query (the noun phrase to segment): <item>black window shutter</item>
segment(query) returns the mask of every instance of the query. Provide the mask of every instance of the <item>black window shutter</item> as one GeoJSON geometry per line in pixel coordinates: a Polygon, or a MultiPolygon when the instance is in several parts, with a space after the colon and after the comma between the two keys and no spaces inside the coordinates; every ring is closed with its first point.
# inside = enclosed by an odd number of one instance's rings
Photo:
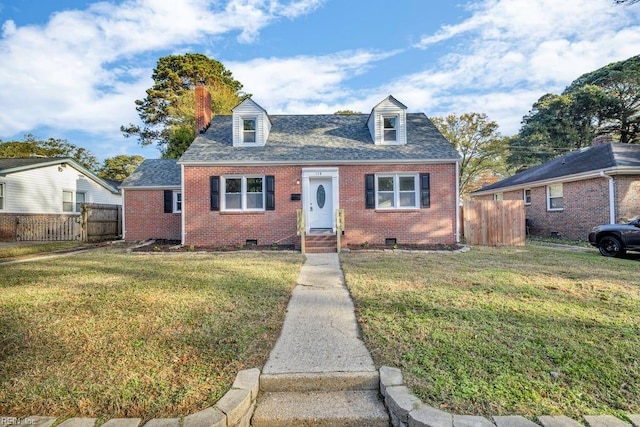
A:
{"type": "Polygon", "coordinates": [[[266,203],[265,210],[275,210],[275,177],[271,175],[267,175],[265,178],[266,194],[266,203]]]}
{"type": "Polygon", "coordinates": [[[426,208],[430,207],[430,173],[420,174],[420,191],[421,207],[426,208]]]}
{"type": "Polygon", "coordinates": [[[371,209],[375,208],[375,174],[365,174],[365,206],[367,209],[371,209]]]}
{"type": "Polygon", "coordinates": [[[164,190],[164,213],[172,213],[173,209],[173,191],[171,190],[164,190]]]}
{"type": "Polygon", "coordinates": [[[216,211],[220,210],[220,176],[210,176],[210,210],[216,211]]]}

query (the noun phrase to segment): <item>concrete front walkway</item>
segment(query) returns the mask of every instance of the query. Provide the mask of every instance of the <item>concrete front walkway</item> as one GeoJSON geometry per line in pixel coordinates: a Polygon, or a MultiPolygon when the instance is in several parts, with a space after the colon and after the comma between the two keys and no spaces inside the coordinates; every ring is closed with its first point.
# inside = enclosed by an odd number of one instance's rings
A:
{"type": "Polygon", "coordinates": [[[252,424],[256,426],[297,425],[350,425],[389,426],[389,417],[379,396],[379,374],[374,365],[370,354],[362,340],[355,316],[353,303],[347,290],[337,254],[308,254],[290,301],[281,334],[262,372],[260,386],[263,393],[259,400],[252,424]]]}

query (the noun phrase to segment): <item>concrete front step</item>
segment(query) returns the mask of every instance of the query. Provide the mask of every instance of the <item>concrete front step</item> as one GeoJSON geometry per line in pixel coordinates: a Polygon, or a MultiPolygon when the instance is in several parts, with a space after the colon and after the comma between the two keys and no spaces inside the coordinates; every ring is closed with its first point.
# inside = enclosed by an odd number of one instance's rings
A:
{"type": "Polygon", "coordinates": [[[255,427],[290,427],[311,426],[316,427],[333,426],[338,427],[349,426],[388,427],[390,420],[377,391],[373,390],[347,390],[345,391],[319,392],[273,392],[265,393],[259,398],[257,408],[254,414],[251,425],[255,427]]]}
{"type": "Polygon", "coordinates": [[[333,253],[337,252],[337,248],[335,246],[333,247],[306,247],[305,250],[306,253],[312,253],[310,254],[319,253],[333,253]]]}
{"type": "Polygon", "coordinates": [[[299,392],[322,391],[361,390],[379,390],[379,375],[378,371],[354,371],[350,372],[305,373],[284,373],[262,374],[260,378],[260,387],[261,391],[270,392],[299,392]]]}

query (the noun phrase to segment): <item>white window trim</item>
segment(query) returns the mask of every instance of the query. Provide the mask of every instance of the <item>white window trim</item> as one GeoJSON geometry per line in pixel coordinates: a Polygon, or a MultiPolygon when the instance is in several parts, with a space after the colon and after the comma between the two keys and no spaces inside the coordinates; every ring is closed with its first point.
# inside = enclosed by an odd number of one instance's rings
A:
{"type": "Polygon", "coordinates": [[[228,212],[261,212],[265,211],[266,198],[265,185],[265,175],[226,175],[221,177],[221,211],[228,212]],[[262,208],[252,209],[247,208],[247,179],[251,178],[258,178],[262,179],[262,208]],[[228,209],[226,206],[226,179],[241,179],[241,209],[228,209]]]}
{"type": "Polygon", "coordinates": [[[181,213],[182,211],[182,202],[183,204],[182,197],[182,192],[178,190],[174,190],[176,191],[173,191],[172,204],[172,213],[181,213]],[[180,199],[180,206],[178,209],[178,196],[180,199]]]}
{"type": "MultiPolygon", "coordinates": [[[[565,207],[559,208],[551,208],[551,196],[550,198],[551,187],[558,186],[560,186],[562,190],[562,199],[564,199],[564,190],[563,185],[564,184],[560,183],[559,184],[555,184],[547,185],[546,188],[546,197],[547,211],[563,211],[565,207]]],[[[564,202],[563,205],[564,207],[564,202]]]]}
{"type": "Polygon", "coordinates": [[[394,145],[401,144],[399,137],[400,135],[400,114],[380,114],[381,130],[381,139],[380,137],[381,144],[394,145]],[[391,128],[385,128],[384,121],[388,118],[395,118],[395,128],[396,136],[395,140],[385,140],[385,130],[391,128]]]}
{"type": "Polygon", "coordinates": [[[62,212],[65,213],[71,214],[76,213],[75,210],[75,193],[73,190],[63,189],[62,192],[62,212]],[[64,195],[66,193],[70,193],[71,195],[71,201],[69,202],[65,202],[64,195]],[[71,210],[65,210],[65,203],[71,203],[71,210]]]}
{"type": "Polygon", "coordinates": [[[500,192],[501,193],[494,193],[493,201],[504,201],[504,193],[500,192]]]}
{"type": "Polygon", "coordinates": [[[419,173],[384,173],[375,175],[375,208],[382,210],[412,210],[420,208],[419,201],[419,173]],[[390,207],[382,207],[378,205],[379,197],[378,182],[379,178],[389,178],[389,177],[393,178],[393,184],[394,206],[390,207]],[[412,177],[414,180],[414,206],[400,206],[400,192],[399,188],[400,182],[400,177],[412,177]]]}
{"type": "Polygon", "coordinates": [[[82,213],[80,212],[82,211],[77,209],[78,202],[77,200],[78,194],[83,194],[84,196],[84,202],[81,203],[87,203],[87,192],[85,191],[76,191],[74,195],[74,212],[77,213],[82,213]]]}
{"type": "Polygon", "coordinates": [[[253,116],[251,117],[240,117],[240,143],[245,144],[249,146],[254,145],[258,145],[258,121],[257,117],[253,116]],[[254,121],[254,141],[245,141],[245,137],[244,122],[247,121],[254,121]]]}
{"type": "Polygon", "coordinates": [[[6,183],[2,182],[0,182],[0,211],[5,211],[6,209],[6,183]]]}
{"type": "Polygon", "coordinates": [[[531,189],[523,189],[523,199],[524,203],[526,206],[531,205],[531,189]],[[529,200],[527,203],[527,190],[529,193],[529,200]]]}

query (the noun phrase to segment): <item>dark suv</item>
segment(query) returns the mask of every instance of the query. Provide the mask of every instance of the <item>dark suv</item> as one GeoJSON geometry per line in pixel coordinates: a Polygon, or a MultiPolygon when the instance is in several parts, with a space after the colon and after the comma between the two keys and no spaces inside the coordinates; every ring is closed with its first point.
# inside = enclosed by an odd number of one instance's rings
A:
{"type": "Polygon", "coordinates": [[[603,256],[612,257],[620,257],[624,255],[627,250],[640,251],[640,215],[623,224],[608,224],[595,227],[588,236],[590,244],[597,247],[603,256]]]}

